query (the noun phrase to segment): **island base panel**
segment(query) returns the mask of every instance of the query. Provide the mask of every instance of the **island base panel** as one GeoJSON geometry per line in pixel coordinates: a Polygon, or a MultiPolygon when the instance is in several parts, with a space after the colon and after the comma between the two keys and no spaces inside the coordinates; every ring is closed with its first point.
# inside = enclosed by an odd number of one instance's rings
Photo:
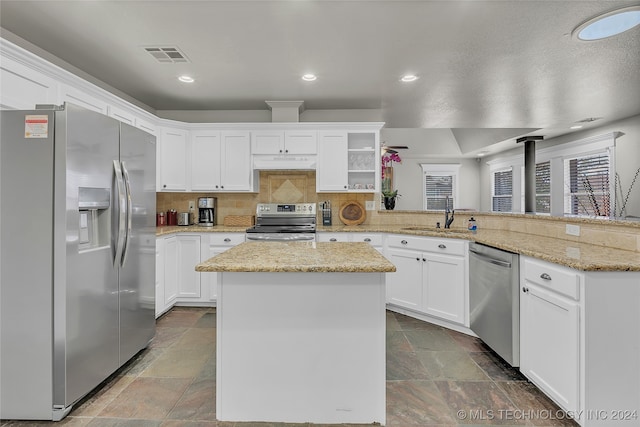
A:
{"type": "Polygon", "coordinates": [[[309,423],[385,423],[385,302],[384,273],[218,273],[217,344],[217,372],[216,409],[217,419],[223,421],[253,421],[309,423]]]}

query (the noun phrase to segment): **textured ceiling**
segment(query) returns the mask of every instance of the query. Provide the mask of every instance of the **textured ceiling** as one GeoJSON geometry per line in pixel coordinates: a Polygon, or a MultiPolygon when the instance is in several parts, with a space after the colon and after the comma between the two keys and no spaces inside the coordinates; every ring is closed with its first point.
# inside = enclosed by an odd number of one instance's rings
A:
{"type": "Polygon", "coordinates": [[[570,36],[576,26],[599,13],[639,3],[624,1],[232,1],[0,1],[0,26],[156,110],[266,110],[265,100],[304,100],[306,109],[379,109],[387,127],[407,128],[536,129],[550,137],[567,131],[570,124],[587,117],[601,117],[599,124],[640,114],[640,28],[634,29],[618,37],[590,43],[578,42],[570,36]],[[183,64],[160,64],[144,51],[143,46],[178,46],[191,62],[183,64]],[[409,85],[398,81],[406,73],[418,74],[419,79],[409,85]],[[190,73],[197,81],[190,85],[178,82],[177,76],[190,73]],[[308,71],[318,75],[318,81],[307,83],[299,78],[308,71]]]}

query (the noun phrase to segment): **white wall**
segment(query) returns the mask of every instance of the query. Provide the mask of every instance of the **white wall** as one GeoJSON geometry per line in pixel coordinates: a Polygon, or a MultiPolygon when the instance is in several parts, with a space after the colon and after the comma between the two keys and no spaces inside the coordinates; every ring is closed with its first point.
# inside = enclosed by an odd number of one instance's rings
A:
{"type": "MultiPolygon", "coordinates": [[[[638,115],[602,126],[593,128],[580,132],[576,132],[547,140],[538,142],[535,147],[540,149],[575,141],[585,138],[613,132],[621,132],[624,134],[616,139],[615,160],[616,170],[620,177],[624,194],[628,191],[634,176],[640,165],[640,115],[638,115]]],[[[522,148],[511,150],[483,159],[480,166],[480,210],[489,212],[491,208],[491,188],[490,171],[486,161],[523,154],[522,148]]],[[[640,218],[640,175],[632,190],[626,209],[627,215],[640,218]]]]}
{"type": "Polygon", "coordinates": [[[401,164],[394,163],[394,185],[402,196],[396,200],[396,210],[423,210],[423,198],[422,189],[423,173],[420,163],[441,164],[460,164],[459,189],[459,203],[453,209],[465,209],[478,210],[480,206],[480,196],[478,192],[478,182],[480,171],[480,165],[475,159],[455,158],[415,157],[404,156],[401,164]]]}

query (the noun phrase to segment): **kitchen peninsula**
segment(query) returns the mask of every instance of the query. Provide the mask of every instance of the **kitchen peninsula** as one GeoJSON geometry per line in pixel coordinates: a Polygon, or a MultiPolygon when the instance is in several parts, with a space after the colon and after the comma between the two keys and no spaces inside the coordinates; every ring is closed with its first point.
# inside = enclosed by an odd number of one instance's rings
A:
{"type": "Polygon", "coordinates": [[[218,420],[228,421],[308,422],[317,423],[385,423],[385,273],[395,271],[395,266],[366,243],[264,242],[253,242],[241,244],[196,266],[197,271],[218,273],[216,381],[216,411],[218,420]]]}

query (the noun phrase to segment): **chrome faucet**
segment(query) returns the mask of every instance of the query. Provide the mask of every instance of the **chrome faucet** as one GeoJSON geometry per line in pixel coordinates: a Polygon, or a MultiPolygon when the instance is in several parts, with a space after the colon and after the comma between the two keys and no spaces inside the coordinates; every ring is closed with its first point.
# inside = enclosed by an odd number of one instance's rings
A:
{"type": "Polygon", "coordinates": [[[446,196],[445,201],[446,206],[445,211],[445,221],[444,228],[446,229],[450,229],[450,226],[454,220],[454,218],[455,210],[450,210],[449,207],[449,198],[450,197],[446,196]],[[449,213],[451,213],[451,215],[449,218],[449,213]]]}

